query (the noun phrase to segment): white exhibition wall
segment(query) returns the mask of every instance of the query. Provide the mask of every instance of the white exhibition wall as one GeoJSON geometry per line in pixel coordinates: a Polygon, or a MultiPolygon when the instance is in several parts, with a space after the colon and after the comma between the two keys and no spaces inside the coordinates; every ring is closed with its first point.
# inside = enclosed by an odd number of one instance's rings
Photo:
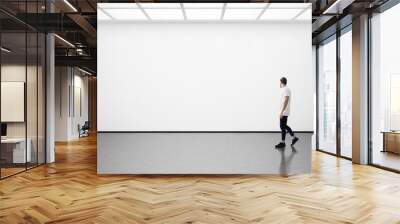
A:
{"type": "Polygon", "coordinates": [[[98,131],[125,131],[129,132],[158,131],[279,131],[279,113],[281,94],[279,87],[279,79],[283,76],[288,77],[288,85],[292,91],[291,115],[288,122],[295,131],[313,131],[313,105],[314,83],[312,65],[311,21],[225,22],[141,22],[110,20],[104,21],[98,20],[98,131]]]}

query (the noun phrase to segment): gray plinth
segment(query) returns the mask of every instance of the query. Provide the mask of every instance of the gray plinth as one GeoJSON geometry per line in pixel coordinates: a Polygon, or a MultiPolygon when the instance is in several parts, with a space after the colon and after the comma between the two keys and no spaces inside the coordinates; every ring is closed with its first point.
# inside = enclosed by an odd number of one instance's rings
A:
{"type": "MultiPolygon", "coordinates": [[[[311,173],[311,133],[296,133],[300,140],[293,148],[288,144],[285,149],[275,149],[275,144],[280,141],[280,133],[98,133],[98,159],[97,170],[99,174],[286,174],[311,173]]],[[[292,140],[288,135],[287,143],[292,140]]]]}

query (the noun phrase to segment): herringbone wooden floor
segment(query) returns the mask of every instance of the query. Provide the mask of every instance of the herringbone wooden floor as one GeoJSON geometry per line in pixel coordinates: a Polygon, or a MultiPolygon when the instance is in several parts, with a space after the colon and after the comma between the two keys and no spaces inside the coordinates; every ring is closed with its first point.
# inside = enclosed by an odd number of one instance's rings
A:
{"type": "Polygon", "coordinates": [[[127,175],[109,176],[97,176],[96,171],[96,139],[92,137],[79,141],[57,145],[57,163],[40,167],[7,179],[0,181],[0,223],[172,223],[309,223],[400,223],[400,175],[371,167],[354,165],[348,161],[317,152],[313,152],[313,173],[309,175],[297,175],[289,177],[269,176],[134,176],[127,175]]]}

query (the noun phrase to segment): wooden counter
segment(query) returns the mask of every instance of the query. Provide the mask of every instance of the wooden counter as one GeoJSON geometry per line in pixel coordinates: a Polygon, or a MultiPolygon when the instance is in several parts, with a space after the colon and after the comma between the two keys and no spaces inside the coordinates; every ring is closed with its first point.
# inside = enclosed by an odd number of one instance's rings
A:
{"type": "Polygon", "coordinates": [[[383,134],[383,152],[390,152],[398,154],[400,154],[400,132],[394,132],[388,131],[386,132],[382,132],[383,134]]]}

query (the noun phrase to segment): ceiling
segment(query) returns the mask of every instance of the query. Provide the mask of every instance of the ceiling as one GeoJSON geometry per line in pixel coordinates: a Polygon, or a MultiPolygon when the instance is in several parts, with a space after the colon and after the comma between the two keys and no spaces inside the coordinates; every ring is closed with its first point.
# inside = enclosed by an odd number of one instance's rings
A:
{"type": "Polygon", "coordinates": [[[98,5],[98,20],[110,21],[113,20],[148,21],[167,21],[184,22],[188,21],[192,22],[201,21],[217,21],[221,22],[240,21],[311,21],[311,3],[259,3],[123,3],[117,4],[102,3],[98,5]]]}
{"type": "MultiPolygon", "coordinates": [[[[163,15],[170,19],[174,12],[177,19],[201,20],[204,12],[208,13],[207,20],[221,19],[221,9],[226,8],[224,20],[237,20],[261,19],[271,20],[284,18],[289,19],[301,19],[303,14],[308,10],[312,12],[313,34],[313,41],[317,42],[335,32],[337,21],[347,17],[350,25],[351,17],[383,4],[387,0],[265,0],[232,0],[228,1],[198,0],[184,0],[180,1],[166,0],[159,0],[153,1],[143,0],[136,4],[134,0],[0,0],[0,21],[2,31],[15,33],[28,28],[42,32],[54,32],[59,35],[56,38],[56,65],[63,65],[80,66],[96,72],[97,3],[130,3],[131,11],[138,14],[126,13],[110,8],[99,12],[100,19],[116,18],[131,19],[133,14],[136,19],[161,20],[163,15]],[[155,8],[154,3],[167,3],[174,8],[161,15],[155,8]],[[292,13],[287,10],[283,11],[270,8],[268,3],[274,3],[275,7],[293,7],[292,13]],[[242,4],[240,8],[236,9],[233,3],[247,3],[248,7],[246,11],[246,4],[242,4]],[[298,4],[300,3],[311,3],[308,8],[301,7],[308,4],[298,4]],[[209,10],[200,13],[200,8],[209,10]],[[182,16],[182,7],[185,11],[186,15],[182,16]],[[139,7],[143,4],[145,13],[139,7]],[[217,4],[203,4],[205,3],[221,3],[217,4]]],[[[340,26],[346,26],[347,22],[342,22],[340,26]]],[[[15,38],[16,42],[21,38],[15,38]]]]}

